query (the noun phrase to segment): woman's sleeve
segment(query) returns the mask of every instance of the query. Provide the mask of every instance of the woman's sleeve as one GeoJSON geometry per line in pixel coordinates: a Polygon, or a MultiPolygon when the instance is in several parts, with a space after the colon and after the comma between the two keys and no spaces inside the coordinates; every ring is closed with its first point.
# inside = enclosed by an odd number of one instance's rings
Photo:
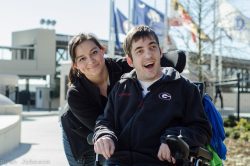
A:
{"type": "Polygon", "coordinates": [[[98,107],[91,104],[89,100],[86,95],[81,95],[82,93],[78,90],[75,88],[70,88],[68,92],[67,99],[69,107],[69,108],[74,115],[81,123],[92,131],[94,130],[95,122],[99,114],[100,110],[98,110],[98,107]]]}
{"type": "Polygon", "coordinates": [[[96,122],[95,131],[93,138],[94,143],[99,137],[106,136],[111,138],[114,142],[115,144],[117,141],[117,136],[116,136],[114,128],[115,120],[114,115],[115,117],[115,112],[114,106],[116,90],[117,84],[116,85],[111,92],[108,98],[108,101],[103,114],[99,116],[96,122]]]}
{"type": "Polygon", "coordinates": [[[117,56],[113,58],[117,65],[118,64],[121,68],[123,73],[127,73],[131,71],[133,68],[129,66],[125,57],[124,57],[117,56]]]}

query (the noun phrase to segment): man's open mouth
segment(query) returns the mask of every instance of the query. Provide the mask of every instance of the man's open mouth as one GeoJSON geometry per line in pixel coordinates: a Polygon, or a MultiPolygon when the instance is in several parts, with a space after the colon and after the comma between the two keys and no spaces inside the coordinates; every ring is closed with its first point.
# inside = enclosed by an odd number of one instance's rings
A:
{"type": "Polygon", "coordinates": [[[152,62],[150,63],[148,63],[144,64],[144,67],[148,69],[152,68],[154,65],[154,63],[152,62]]]}

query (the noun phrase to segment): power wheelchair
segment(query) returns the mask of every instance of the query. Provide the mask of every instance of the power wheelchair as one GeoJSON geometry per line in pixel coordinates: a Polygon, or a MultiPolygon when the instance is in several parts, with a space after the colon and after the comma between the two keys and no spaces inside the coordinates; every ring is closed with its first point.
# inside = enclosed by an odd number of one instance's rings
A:
{"type": "MultiPolygon", "coordinates": [[[[176,164],[174,165],[181,166],[210,166],[210,164],[209,163],[212,158],[212,154],[206,149],[202,147],[189,148],[188,144],[183,140],[181,135],[177,136],[173,135],[169,135],[166,140],[167,144],[168,144],[173,157],[175,158],[176,162],[176,164]]],[[[95,166],[102,166],[101,161],[103,161],[105,159],[96,153],[96,157],[95,166]]],[[[89,144],[93,144],[92,140],[93,134],[92,132],[88,137],[87,139],[89,144]]]]}
{"type": "MultiPolygon", "coordinates": [[[[171,152],[173,157],[177,160],[175,165],[180,166],[210,166],[210,160],[212,160],[212,153],[206,149],[202,147],[200,147],[190,148],[186,142],[182,139],[182,135],[180,134],[179,136],[171,135],[168,136],[166,141],[169,146],[171,152]]],[[[186,54],[182,51],[175,51],[171,52],[166,55],[168,60],[168,66],[170,66],[174,68],[180,73],[184,70],[186,62],[186,54]]],[[[100,161],[101,160],[103,160],[103,158],[97,154],[96,153],[96,157],[95,166],[101,166],[100,161]]],[[[203,90],[204,84],[202,83],[197,82],[195,83],[199,89],[201,93],[201,97],[203,94],[203,90]]],[[[89,144],[93,145],[92,139],[93,135],[93,133],[91,133],[88,137],[87,139],[89,144]]]]}

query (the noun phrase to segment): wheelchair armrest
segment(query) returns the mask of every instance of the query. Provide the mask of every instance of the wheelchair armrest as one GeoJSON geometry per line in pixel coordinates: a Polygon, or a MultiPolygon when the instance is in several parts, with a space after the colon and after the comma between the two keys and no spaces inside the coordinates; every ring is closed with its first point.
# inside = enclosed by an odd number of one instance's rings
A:
{"type": "Polygon", "coordinates": [[[189,155],[189,145],[180,137],[172,135],[168,135],[166,139],[166,142],[170,149],[172,156],[177,160],[187,160],[189,155]]]}
{"type": "Polygon", "coordinates": [[[200,147],[194,147],[196,148],[191,148],[190,151],[190,156],[193,156],[197,158],[203,158],[209,161],[212,160],[212,156],[211,152],[204,148],[200,147]]]}

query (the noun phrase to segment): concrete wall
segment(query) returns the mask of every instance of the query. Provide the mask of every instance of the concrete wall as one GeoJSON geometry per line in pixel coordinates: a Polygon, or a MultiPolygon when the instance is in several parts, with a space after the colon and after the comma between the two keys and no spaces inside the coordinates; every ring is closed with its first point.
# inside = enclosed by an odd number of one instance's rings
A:
{"type": "Polygon", "coordinates": [[[34,48],[34,58],[29,59],[21,58],[20,55],[12,55],[12,59],[10,60],[6,60],[0,61],[0,74],[2,73],[6,74],[25,75],[30,75],[28,76],[37,75],[53,75],[55,74],[55,70],[56,40],[56,35],[54,30],[44,29],[32,29],[30,30],[20,31],[12,33],[12,47],[16,48],[21,47],[34,48]]]}
{"type": "Polygon", "coordinates": [[[0,156],[6,154],[14,149],[19,146],[21,139],[21,125],[20,120],[21,122],[20,116],[16,115],[0,115],[0,122],[1,120],[0,129],[0,146],[1,144],[0,152],[0,156]]]}
{"type": "Polygon", "coordinates": [[[60,86],[60,105],[59,109],[65,108],[64,107],[66,103],[66,99],[67,87],[67,79],[69,71],[71,66],[71,62],[65,62],[61,64],[61,71],[60,86]]]}
{"type": "Polygon", "coordinates": [[[16,75],[10,75],[4,74],[0,74],[0,94],[2,94],[9,97],[12,101],[16,101],[16,88],[18,85],[18,78],[20,78],[16,75]],[[7,93],[8,90],[8,94],[7,93]]]}
{"type": "Polygon", "coordinates": [[[21,119],[22,105],[4,105],[0,106],[0,147],[0,156],[6,154],[14,149],[19,146],[21,139],[21,119]]]}
{"type": "MultiPolygon", "coordinates": [[[[231,110],[236,112],[237,108],[237,93],[228,93],[222,92],[224,106],[226,110],[227,108],[231,110]]],[[[250,115],[250,93],[243,93],[241,94],[240,95],[240,111],[244,113],[249,113],[250,115]]],[[[219,97],[218,97],[215,104],[219,109],[220,107],[220,101],[219,97]]]]}
{"type": "Polygon", "coordinates": [[[17,115],[21,116],[22,110],[22,105],[18,104],[14,104],[12,105],[1,105],[0,108],[0,115],[17,115]]]}
{"type": "Polygon", "coordinates": [[[6,85],[11,86],[18,86],[18,81],[19,77],[16,75],[10,75],[4,74],[0,74],[0,84],[6,86],[6,85]]]}

